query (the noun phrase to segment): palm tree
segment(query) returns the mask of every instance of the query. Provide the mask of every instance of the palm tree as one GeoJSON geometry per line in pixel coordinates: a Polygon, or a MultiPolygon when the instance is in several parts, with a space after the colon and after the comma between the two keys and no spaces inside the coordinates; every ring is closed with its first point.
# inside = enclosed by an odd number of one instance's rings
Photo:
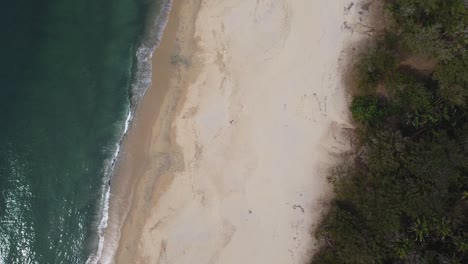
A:
{"type": "Polygon", "coordinates": [[[429,234],[429,226],[425,218],[424,217],[422,221],[420,218],[418,218],[411,228],[411,231],[415,233],[415,240],[421,242],[423,242],[425,239],[429,234]]]}

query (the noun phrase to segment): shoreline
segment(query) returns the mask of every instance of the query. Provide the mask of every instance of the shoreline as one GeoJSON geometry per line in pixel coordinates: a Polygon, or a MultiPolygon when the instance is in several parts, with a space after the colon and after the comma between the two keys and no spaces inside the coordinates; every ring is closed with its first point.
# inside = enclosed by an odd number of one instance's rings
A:
{"type": "Polygon", "coordinates": [[[122,158],[113,179],[109,220],[110,231],[106,233],[107,250],[100,263],[151,263],[259,263],[303,263],[317,247],[310,231],[325,209],[330,193],[324,174],[338,155],[349,147],[341,132],[342,128],[348,126],[346,97],[340,82],[339,62],[348,32],[341,26],[346,19],[344,12],[350,1],[314,3],[299,0],[292,3],[271,1],[252,3],[242,0],[237,7],[224,3],[194,1],[188,4],[174,1],[162,42],[153,57],[153,84],[144,97],[123,145],[122,158]],[[114,257],[111,247],[117,249],[114,257]]]}
{"type": "MultiPolygon", "coordinates": [[[[111,204],[111,196],[113,192],[111,185],[112,182],[117,181],[115,175],[118,174],[119,167],[126,156],[121,154],[121,150],[124,146],[130,127],[134,125],[133,118],[141,110],[139,106],[145,94],[151,87],[151,80],[153,76],[152,61],[153,55],[158,47],[159,47],[169,19],[169,14],[172,7],[172,0],[165,0],[158,6],[151,6],[152,9],[157,8],[157,12],[150,12],[147,30],[138,47],[135,56],[134,72],[132,78],[132,82],[129,88],[130,96],[127,116],[123,125],[124,126],[120,138],[116,144],[116,148],[113,157],[108,160],[103,180],[99,210],[97,213],[99,216],[96,222],[96,234],[95,242],[91,244],[96,246],[95,252],[88,256],[86,264],[106,263],[110,262],[115,251],[118,240],[120,227],[115,226],[124,218],[126,210],[115,205],[112,211],[113,217],[109,220],[111,204]]],[[[164,97],[164,90],[161,90],[161,97],[164,97]]],[[[130,200],[131,194],[126,200],[130,200]]],[[[120,203],[117,200],[114,204],[120,203]]],[[[127,190],[126,193],[132,193],[127,190]]]]}
{"type": "MultiPolygon", "coordinates": [[[[124,231],[122,227],[133,204],[133,194],[135,186],[141,181],[140,176],[147,163],[150,147],[148,143],[151,139],[153,133],[160,133],[154,130],[154,124],[159,122],[168,124],[169,119],[159,116],[162,110],[166,116],[168,114],[165,100],[169,97],[181,97],[173,92],[169,93],[170,82],[174,71],[172,65],[172,55],[174,51],[176,39],[176,35],[179,25],[178,15],[181,8],[181,3],[177,1],[173,1],[167,22],[164,29],[163,35],[151,58],[152,68],[151,84],[142,98],[133,116],[131,127],[125,137],[121,146],[121,155],[119,155],[114,174],[111,180],[111,197],[109,207],[109,217],[108,227],[105,232],[104,238],[105,242],[103,253],[98,263],[113,263],[116,254],[120,246],[120,239],[124,231]]],[[[166,130],[170,128],[166,124],[166,130]]]]}

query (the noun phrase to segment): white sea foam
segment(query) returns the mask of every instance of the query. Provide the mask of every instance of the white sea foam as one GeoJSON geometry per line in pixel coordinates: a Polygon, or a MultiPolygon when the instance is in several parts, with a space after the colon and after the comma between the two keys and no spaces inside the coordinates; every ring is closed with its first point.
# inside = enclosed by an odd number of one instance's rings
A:
{"type": "Polygon", "coordinates": [[[115,252],[117,248],[120,237],[120,227],[113,227],[115,230],[108,229],[109,217],[109,204],[111,193],[111,189],[109,183],[114,171],[117,160],[119,156],[121,144],[130,126],[136,107],[143,97],[151,83],[152,69],[151,59],[155,49],[159,46],[165,28],[167,24],[168,18],[172,5],[172,0],[166,0],[161,5],[157,15],[152,20],[149,26],[145,37],[136,52],[136,67],[132,77],[131,92],[132,93],[130,105],[122,133],[119,141],[116,145],[113,157],[105,162],[105,169],[102,186],[99,215],[99,223],[97,227],[97,235],[98,243],[96,251],[87,259],[86,264],[98,264],[96,263],[107,264],[112,263],[115,252]],[[104,236],[106,232],[111,241],[105,241],[104,236]]]}
{"type": "Polygon", "coordinates": [[[104,235],[108,226],[109,213],[110,187],[109,182],[112,175],[114,171],[115,166],[120,150],[121,143],[129,128],[132,117],[132,112],[130,108],[129,108],[123,131],[118,144],[116,144],[116,148],[114,154],[111,159],[105,161],[105,169],[102,186],[102,196],[100,202],[100,219],[99,224],[97,228],[98,246],[96,253],[90,256],[85,264],[93,264],[97,263],[101,259],[104,246],[104,235]]]}
{"type": "Polygon", "coordinates": [[[136,52],[137,62],[134,80],[132,84],[132,106],[135,107],[144,95],[151,83],[152,67],[151,59],[154,51],[159,45],[168,20],[168,16],[172,6],[172,0],[165,0],[161,8],[156,16],[152,21],[147,32],[144,40],[140,45],[136,52]]]}

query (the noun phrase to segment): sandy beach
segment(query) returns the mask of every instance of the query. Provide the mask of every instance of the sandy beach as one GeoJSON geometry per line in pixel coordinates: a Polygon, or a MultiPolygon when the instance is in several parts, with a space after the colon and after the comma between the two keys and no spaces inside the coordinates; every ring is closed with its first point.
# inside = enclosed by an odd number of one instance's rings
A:
{"type": "Polygon", "coordinates": [[[311,234],[330,197],[330,187],[326,179],[328,169],[350,145],[343,133],[343,128],[349,127],[346,94],[341,84],[340,65],[344,48],[354,33],[345,22],[354,21],[360,7],[347,0],[195,0],[174,2],[162,43],[153,56],[153,85],[145,96],[124,144],[123,160],[119,164],[118,175],[113,179],[110,220],[102,263],[168,263],[172,264],[239,263],[306,263],[313,253],[316,242],[311,234]]]}

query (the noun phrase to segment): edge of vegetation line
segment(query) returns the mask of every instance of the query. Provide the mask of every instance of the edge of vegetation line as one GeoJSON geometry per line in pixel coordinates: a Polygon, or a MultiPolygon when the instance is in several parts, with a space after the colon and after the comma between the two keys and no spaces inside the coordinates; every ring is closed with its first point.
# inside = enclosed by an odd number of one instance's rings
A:
{"type": "Polygon", "coordinates": [[[359,54],[350,67],[352,80],[346,85],[353,98],[350,108],[356,127],[354,133],[357,142],[352,153],[335,166],[328,177],[334,188],[334,197],[315,234],[321,246],[310,263],[322,264],[355,263],[446,263],[457,264],[468,263],[468,83],[468,0],[376,0],[383,4],[387,21],[384,30],[375,34],[369,44],[359,54]]]}

